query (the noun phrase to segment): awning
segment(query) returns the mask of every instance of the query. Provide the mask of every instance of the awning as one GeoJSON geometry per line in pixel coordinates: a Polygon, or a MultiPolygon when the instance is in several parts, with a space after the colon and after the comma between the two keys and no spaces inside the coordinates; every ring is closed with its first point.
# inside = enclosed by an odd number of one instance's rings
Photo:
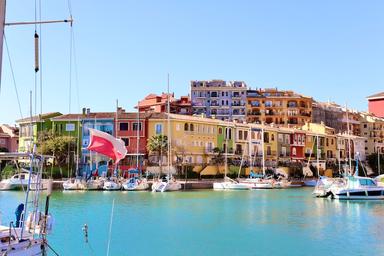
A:
{"type": "Polygon", "coordinates": [[[217,166],[209,166],[205,167],[200,173],[200,176],[207,175],[216,175],[220,172],[219,171],[217,166]]]}

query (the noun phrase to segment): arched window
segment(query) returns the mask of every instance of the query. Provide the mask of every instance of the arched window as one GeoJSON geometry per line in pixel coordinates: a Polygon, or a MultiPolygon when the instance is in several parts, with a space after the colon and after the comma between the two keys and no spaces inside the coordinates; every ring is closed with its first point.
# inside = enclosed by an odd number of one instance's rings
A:
{"type": "Polygon", "coordinates": [[[192,124],[190,124],[190,131],[194,131],[194,125],[192,124]]]}
{"type": "Polygon", "coordinates": [[[218,130],[218,133],[221,134],[222,134],[222,131],[223,133],[221,126],[218,130]]]}
{"type": "Polygon", "coordinates": [[[271,141],[274,141],[274,134],[271,134],[271,141]]]}
{"type": "Polygon", "coordinates": [[[293,147],[292,151],[292,155],[295,156],[296,156],[297,151],[296,153],[296,147],[293,147]]]}
{"type": "Polygon", "coordinates": [[[188,123],[185,123],[184,126],[184,131],[188,131],[189,129],[188,123]]]}

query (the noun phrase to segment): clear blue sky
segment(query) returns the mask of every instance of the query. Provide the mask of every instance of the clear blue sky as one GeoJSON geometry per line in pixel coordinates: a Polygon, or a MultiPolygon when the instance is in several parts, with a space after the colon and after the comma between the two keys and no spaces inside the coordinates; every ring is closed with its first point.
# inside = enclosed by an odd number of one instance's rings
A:
{"type": "MultiPolygon", "coordinates": [[[[79,112],[81,107],[89,107],[94,111],[115,111],[116,99],[122,107],[132,111],[137,101],[149,93],[160,93],[166,90],[166,78],[169,71],[171,79],[171,89],[178,96],[188,94],[190,80],[207,80],[211,79],[242,80],[252,87],[277,87],[281,89],[290,89],[322,101],[331,100],[343,105],[347,101],[351,107],[361,110],[367,110],[366,96],[384,90],[384,1],[355,1],[351,0],[307,1],[270,0],[260,1],[211,1],[203,0],[185,1],[135,0],[119,1],[115,0],[103,1],[80,0],[71,2],[73,15],[79,91],[79,101],[77,101],[76,84],[73,77],[72,112],[79,112]]],[[[70,30],[68,24],[44,25],[41,36],[43,44],[43,112],[54,111],[68,112],[69,98],[69,50],[70,30]]],[[[33,26],[6,28],[6,32],[24,116],[28,115],[29,103],[29,90],[34,89],[33,52],[33,26]]],[[[12,123],[20,117],[6,53],[4,49],[2,87],[0,97],[0,123],[12,123]]],[[[34,0],[29,0],[7,1],[7,21],[34,20],[34,0]]],[[[42,19],[59,19],[68,17],[67,0],[42,1],[42,19]]]]}

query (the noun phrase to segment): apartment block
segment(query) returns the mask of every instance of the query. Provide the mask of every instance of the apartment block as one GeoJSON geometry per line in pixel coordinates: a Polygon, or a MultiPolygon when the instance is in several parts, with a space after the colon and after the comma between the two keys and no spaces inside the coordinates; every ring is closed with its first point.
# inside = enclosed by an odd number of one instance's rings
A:
{"type": "Polygon", "coordinates": [[[247,85],[241,81],[235,81],[227,82],[223,80],[213,80],[209,81],[191,81],[191,97],[193,113],[195,115],[201,115],[210,118],[214,118],[224,120],[238,121],[242,122],[246,120],[246,97],[247,85]]]}
{"type": "Polygon", "coordinates": [[[252,123],[259,123],[274,124],[286,126],[301,126],[308,122],[311,122],[312,106],[313,99],[296,93],[292,91],[283,91],[276,88],[266,89],[247,90],[247,98],[246,105],[247,113],[247,122],[252,123]]]}

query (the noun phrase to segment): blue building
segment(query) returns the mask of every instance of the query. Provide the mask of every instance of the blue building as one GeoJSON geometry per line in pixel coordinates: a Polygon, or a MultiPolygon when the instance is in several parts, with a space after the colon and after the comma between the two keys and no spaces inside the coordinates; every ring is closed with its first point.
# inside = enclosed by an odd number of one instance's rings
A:
{"type": "Polygon", "coordinates": [[[206,117],[210,117],[225,120],[229,120],[246,121],[246,99],[247,85],[241,81],[236,81],[228,82],[221,80],[212,80],[210,81],[191,81],[191,100],[193,112],[194,115],[202,115],[206,117]]]}
{"type": "Polygon", "coordinates": [[[83,109],[82,126],[82,155],[81,153],[82,159],[81,164],[86,166],[97,165],[101,162],[108,162],[109,158],[96,153],[93,153],[86,149],[89,144],[90,140],[90,135],[89,128],[91,128],[105,132],[115,136],[115,118],[116,112],[96,112],[94,113],[90,112],[90,109],[83,109]]]}

